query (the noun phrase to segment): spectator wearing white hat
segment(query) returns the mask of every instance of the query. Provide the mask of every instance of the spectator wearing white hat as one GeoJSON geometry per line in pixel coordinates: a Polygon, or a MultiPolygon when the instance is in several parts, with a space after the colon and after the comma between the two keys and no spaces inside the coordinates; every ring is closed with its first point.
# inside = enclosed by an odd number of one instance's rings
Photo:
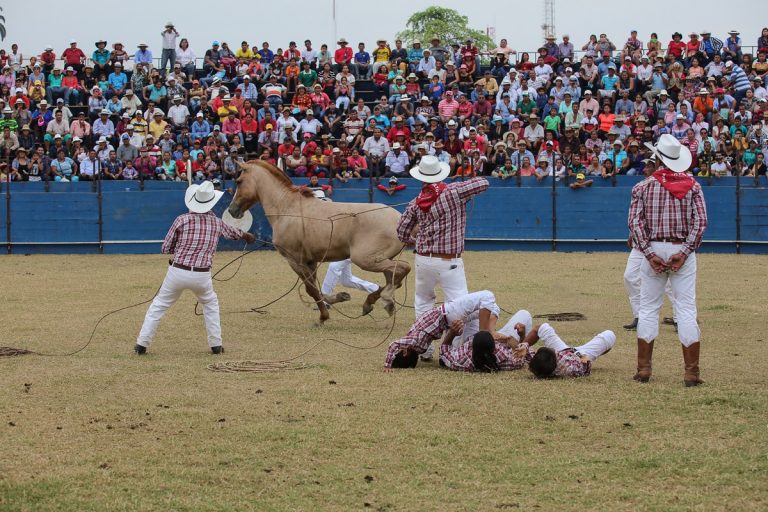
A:
{"type": "Polygon", "coordinates": [[[115,135],[115,127],[112,121],[109,117],[110,113],[108,109],[102,109],[99,113],[98,119],[93,122],[92,128],[92,132],[95,137],[103,137],[110,139],[115,135]]]}
{"type": "Polygon", "coordinates": [[[138,96],[134,93],[133,89],[126,89],[124,95],[121,99],[121,103],[122,111],[128,113],[132,118],[135,113],[142,105],[142,103],[138,96]]]}
{"type": "Polygon", "coordinates": [[[162,34],[161,32],[162,42],[162,49],[160,69],[162,75],[165,76],[166,72],[166,66],[170,64],[169,70],[173,70],[176,60],[176,42],[179,34],[174,25],[170,20],[165,25],[162,34]]]}
{"type": "Polygon", "coordinates": [[[148,69],[146,70],[151,70],[153,66],[153,56],[152,52],[148,49],[148,45],[144,42],[140,42],[137,46],[138,49],[134,56],[134,62],[137,64],[142,64],[148,69]]]}
{"type": "Polygon", "coordinates": [[[72,67],[77,74],[81,72],[86,59],[86,56],[82,50],[77,46],[77,41],[71,38],[69,47],[62,51],[61,56],[65,66],[72,67]]]}
{"type": "Polygon", "coordinates": [[[405,177],[408,168],[410,164],[410,160],[407,152],[405,151],[400,142],[393,142],[391,149],[387,154],[385,160],[385,177],[392,177],[392,176],[400,178],[405,177]]]}

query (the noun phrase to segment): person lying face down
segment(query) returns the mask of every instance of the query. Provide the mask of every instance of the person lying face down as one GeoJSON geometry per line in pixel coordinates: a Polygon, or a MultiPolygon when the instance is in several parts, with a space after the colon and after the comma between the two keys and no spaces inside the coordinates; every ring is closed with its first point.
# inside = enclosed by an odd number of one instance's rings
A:
{"type": "Polygon", "coordinates": [[[615,343],[616,337],[613,331],[607,330],[598,334],[588,342],[578,347],[571,347],[562,340],[548,323],[543,323],[532,330],[519,345],[516,350],[520,352],[528,351],[540,338],[545,346],[538,349],[530,361],[529,368],[536,378],[571,377],[589,376],[594,361],[611,350],[615,343]]]}
{"type": "Polygon", "coordinates": [[[535,353],[529,348],[523,352],[515,350],[521,340],[525,338],[527,332],[531,330],[532,324],[532,316],[527,310],[519,310],[498,333],[495,338],[492,334],[486,331],[481,331],[468,338],[462,336],[463,343],[459,345],[455,344],[454,336],[459,336],[463,328],[463,324],[459,321],[453,322],[441,346],[440,353],[440,366],[450,370],[467,372],[510,371],[521,369],[530,361],[535,353]]]}
{"type": "MultiPolygon", "coordinates": [[[[426,351],[433,341],[439,339],[457,319],[462,322],[459,330],[467,336],[472,336],[480,330],[491,332],[498,337],[505,336],[496,332],[496,323],[500,310],[496,303],[494,294],[487,290],[466,294],[457,299],[436,307],[419,317],[411,327],[406,335],[392,342],[389,346],[385,360],[385,369],[398,368],[414,368],[418,361],[418,356],[426,351]]],[[[451,341],[457,335],[453,334],[451,341]]]]}

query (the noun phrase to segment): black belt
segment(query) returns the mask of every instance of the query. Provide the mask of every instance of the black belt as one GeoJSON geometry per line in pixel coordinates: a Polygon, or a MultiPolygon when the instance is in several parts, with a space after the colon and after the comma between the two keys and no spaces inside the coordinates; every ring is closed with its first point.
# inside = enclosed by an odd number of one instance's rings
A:
{"type": "Polygon", "coordinates": [[[650,241],[655,242],[662,242],[674,244],[678,245],[682,244],[686,241],[685,240],[680,238],[657,238],[650,241]]]}
{"type": "Polygon", "coordinates": [[[209,272],[211,267],[192,267],[171,261],[169,261],[169,265],[173,267],[188,271],[197,272],[209,272]]]}

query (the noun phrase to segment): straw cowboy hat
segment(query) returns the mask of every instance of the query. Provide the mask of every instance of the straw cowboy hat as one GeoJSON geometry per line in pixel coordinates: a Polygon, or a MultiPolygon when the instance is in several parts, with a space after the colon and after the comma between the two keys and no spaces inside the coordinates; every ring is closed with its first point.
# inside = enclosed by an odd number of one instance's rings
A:
{"type": "Polygon", "coordinates": [[[418,165],[410,169],[409,174],[414,178],[425,183],[437,183],[444,180],[450,173],[450,168],[449,164],[440,161],[436,156],[427,155],[422,157],[418,165]]]}
{"type": "Polygon", "coordinates": [[[684,146],[673,136],[669,134],[662,134],[655,146],[647,142],[645,144],[660,161],[668,168],[674,172],[679,173],[685,172],[690,166],[692,162],[692,156],[690,150],[684,146]]]}
{"type": "Polygon", "coordinates": [[[205,213],[211,210],[221,198],[224,194],[223,191],[216,191],[212,182],[205,181],[199,185],[192,185],[187,188],[185,195],[185,203],[188,209],[195,213],[205,213]]]}

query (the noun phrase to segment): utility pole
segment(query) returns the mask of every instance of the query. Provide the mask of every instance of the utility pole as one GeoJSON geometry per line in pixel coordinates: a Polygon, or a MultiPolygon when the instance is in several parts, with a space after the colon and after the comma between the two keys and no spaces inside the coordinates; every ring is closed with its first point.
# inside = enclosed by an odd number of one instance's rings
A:
{"type": "Polygon", "coordinates": [[[555,19],[555,0],[544,0],[544,23],[542,24],[543,36],[545,38],[551,36],[556,36],[555,19]]]}

